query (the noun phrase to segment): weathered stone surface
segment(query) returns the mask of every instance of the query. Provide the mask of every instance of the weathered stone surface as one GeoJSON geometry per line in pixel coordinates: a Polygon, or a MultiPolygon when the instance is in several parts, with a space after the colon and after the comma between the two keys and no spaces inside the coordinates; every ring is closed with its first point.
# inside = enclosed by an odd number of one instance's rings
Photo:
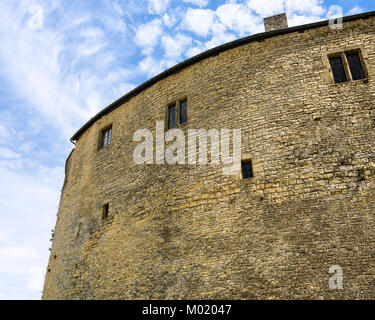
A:
{"type": "Polygon", "coordinates": [[[286,28],[288,27],[288,23],[286,13],[282,13],[282,14],[275,15],[270,17],[264,18],[264,23],[266,33],[268,31],[269,31],[281,29],[286,28]]]}
{"type": "Polygon", "coordinates": [[[375,71],[375,17],[347,22],[342,30],[331,30],[328,26],[282,35],[237,47],[200,61],[156,83],[97,121],[79,138],[66,166],[66,174],[43,294],[43,299],[196,299],[322,298],[375,299],[375,293],[375,71]],[[237,176],[223,176],[220,166],[188,165],[136,165],[133,160],[133,133],[140,128],[155,130],[155,121],[165,119],[167,104],[183,96],[188,98],[188,122],[180,128],[223,128],[242,128],[242,153],[253,161],[255,178],[246,181],[237,176]],[[361,48],[369,78],[334,85],[326,53],[361,48]],[[340,265],[343,269],[343,290],[331,290],[328,285],[330,265],[340,265]],[[113,127],[111,146],[97,150],[99,131],[111,123],[113,127]],[[109,219],[103,222],[101,218],[102,204],[110,202],[109,219]]]}

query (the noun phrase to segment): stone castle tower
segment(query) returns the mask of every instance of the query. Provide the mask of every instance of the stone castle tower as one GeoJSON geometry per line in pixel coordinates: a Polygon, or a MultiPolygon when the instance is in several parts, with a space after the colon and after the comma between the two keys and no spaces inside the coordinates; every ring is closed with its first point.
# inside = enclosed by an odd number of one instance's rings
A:
{"type": "Polygon", "coordinates": [[[342,27],[329,25],[328,21],[288,28],[285,15],[265,19],[266,32],[241,39],[212,49],[179,64],[151,79],[111,104],[87,122],[71,139],[77,143],[66,162],[65,178],[42,299],[259,299],[320,298],[375,299],[375,11],[344,18],[342,27]],[[185,131],[189,129],[241,129],[243,170],[235,175],[223,175],[221,165],[187,165],[135,164],[132,153],[139,143],[133,141],[133,134],[140,128],[155,130],[156,120],[165,120],[165,127],[174,126],[185,131]],[[342,270],[342,289],[329,286],[333,265],[342,270]]]}

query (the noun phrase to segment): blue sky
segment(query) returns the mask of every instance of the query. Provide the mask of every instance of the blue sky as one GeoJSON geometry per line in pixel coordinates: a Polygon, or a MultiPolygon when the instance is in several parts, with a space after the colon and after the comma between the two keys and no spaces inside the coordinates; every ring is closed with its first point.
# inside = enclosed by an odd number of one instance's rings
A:
{"type": "Polygon", "coordinates": [[[64,162],[73,146],[69,141],[74,132],[94,114],[139,84],[173,65],[208,49],[232,40],[263,31],[263,17],[287,11],[290,26],[328,19],[330,6],[340,6],[344,15],[353,14],[375,10],[375,0],[245,0],[241,1],[183,0],[97,0],[93,1],[49,0],[0,0],[0,213],[0,299],[40,299],[49,252],[51,230],[54,226],[64,175],[64,162]]]}

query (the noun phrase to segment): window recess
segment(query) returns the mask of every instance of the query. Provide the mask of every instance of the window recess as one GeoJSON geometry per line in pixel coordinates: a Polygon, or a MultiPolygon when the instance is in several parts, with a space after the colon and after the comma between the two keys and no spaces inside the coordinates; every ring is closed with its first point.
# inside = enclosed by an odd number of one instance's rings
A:
{"type": "Polygon", "coordinates": [[[328,55],[329,61],[334,82],[337,83],[341,83],[351,81],[366,79],[367,77],[363,58],[360,50],[347,50],[349,51],[340,52],[328,55]]]}

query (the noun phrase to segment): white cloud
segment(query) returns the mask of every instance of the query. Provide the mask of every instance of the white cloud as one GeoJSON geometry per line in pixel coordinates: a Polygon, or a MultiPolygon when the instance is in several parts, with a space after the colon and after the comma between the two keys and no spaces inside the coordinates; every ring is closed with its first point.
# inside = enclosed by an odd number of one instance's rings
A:
{"type": "Polygon", "coordinates": [[[176,16],[175,16],[171,14],[165,13],[163,16],[163,24],[169,28],[170,28],[175,25],[175,24],[177,20],[176,16]]]}
{"type": "Polygon", "coordinates": [[[20,155],[13,151],[8,148],[4,148],[0,147],[0,159],[6,159],[19,158],[20,156],[20,155]]]}
{"type": "Polygon", "coordinates": [[[247,3],[248,7],[262,17],[272,16],[272,15],[281,13],[285,11],[289,17],[296,14],[302,15],[301,14],[309,16],[319,16],[324,14],[325,10],[323,6],[324,0],[249,0],[247,3]]]}
{"type": "Polygon", "coordinates": [[[182,23],[182,27],[193,32],[199,36],[206,37],[210,31],[214,20],[215,14],[213,10],[207,9],[195,9],[189,8],[186,13],[184,19],[182,23]]]}
{"type": "Polygon", "coordinates": [[[0,217],[0,295],[7,299],[38,298],[42,289],[44,274],[48,261],[49,252],[47,248],[49,244],[50,232],[55,222],[58,205],[60,189],[63,181],[63,168],[53,168],[41,167],[31,174],[23,172],[15,172],[0,166],[0,206],[3,213],[0,217]]]}
{"type": "Polygon", "coordinates": [[[192,42],[192,38],[179,33],[175,37],[167,36],[162,37],[162,43],[166,57],[170,59],[179,60],[181,57],[186,51],[190,46],[192,42]]]}
{"type": "Polygon", "coordinates": [[[112,4],[116,12],[121,16],[125,13],[124,12],[121,6],[116,2],[112,2],[112,4]]]}
{"type": "Polygon", "coordinates": [[[128,30],[127,29],[125,22],[120,18],[117,18],[112,16],[106,16],[101,18],[103,22],[109,30],[112,30],[120,33],[124,33],[128,30]]]}
{"type": "Polygon", "coordinates": [[[271,16],[271,15],[283,12],[284,8],[284,4],[285,0],[249,0],[247,4],[250,9],[254,11],[262,17],[271,16]]]}
{"type": "Polygon", "coordinates": [[[210,0],[183,0],[183,2],[188,3],[190,3],[197,6],[202,7],[206,7],[208,5],[209,1],[210,0]]]}
{"type": "Polygon", "coordinates": [[[89,29],[85,29],[80,32],[80,36],[81,40],[78,45],[78,52],[81,56],[85,56],[92,55],[100,51],[106,44],[105,40],[103,38],[103,31],[99,28],[87,28],[89,29]]]}
{"type": "Polygon", "coordinates": [[[141,61],[140,60],[139,67],[141,71],[141,72],[146,74],[149,76],[153,76],[161,72],[162,71],[162,67],[160,63],[156,60],[150,56],[148,56],[141,61]]]}
{"type": "Polygon", "coordinates": [[[27,141],[29,142],[25,142],[21,144],[19,148],[20,150],[21,151],[28,154],[35,148],[35,142],[33,141],[27,141]]]}
{"type": "Polygon", "coordinates": [[[319,16],[311,16],[292,14],[294,15],[288,16],[288,25],[289,27],[301,25],[315,22],[323,20],[325,20],[326,19],[319,16]]]}
{"type": "Polygon", "coordinates": [[[29,12],[31,15],[31,17],[29,19],[27,25],[28,23],[29,28],[33,30],[42,29],[43,25],[43,9],[41,6],[37,5],[34,5],[29,8],[29,12]]]}
{"type": "Polygon", "coordinates": [[[364,9],[361,7],[357,5],[355,6],[347,12],[347,15],[352,15],[359,14],[364,12],[364,9]]]}
{"type": "Polygon", "coordinates": [[[234,34],[228,33],[222,33],[215,35],[208,41],[204,44],[204,49],[207,50],[225,43],[232,41],[236,39],[236,37],[234,34]]]}
{"type": "Polygon", "coordinates": [[[201,53],[205,50],[204,46],[198,46],[200,45],[193,47],[192,47],[187,50],[186,55],[188,58],[192,57],[201,53]]]}
{"type": "Polygon", "coordinates": [[[63,12],[59,1],[43,1],[43,6],[32,6],[30,18],[29,6],[24,5],[33,1],[25,0],[16,4],[4,3],[0,12],[0,35],[2,42],[8,44],[0,46],[0,60],[2,67],[2,75],[6,77],[15,89],[17,98],[24,100],[37,116],[39,123],[43,126],[45,122],[52,123],[54,127],[59,129],[60,135],[66,138],[70,137],[82,123],[118,97],[115,88],[124,87],[125,83],[131,87],[131,81],[127,78],[114,83],[103,81],[109,69],[114,67],[113,63],[120,55],[123,59],[127,47],[131,48],[131,43],[124,41],[121,45],[123,51],[117,50],[117,42],[113,42],[110,32],[117,30],[122,33],[127,31],[125,25],[121,23],[120,9],[110,5],[100,18],[87,12],[63,12]],[[115,17],[115,24],[111,26],[102,19],[103,24],[98,24],[97,20],[111,15],[115,17]],[[52,15],[61,17],[52,24],[47,24],[52,15]],[[86,99],[94,95],[93,99],[86,99]]]}
{"type": "MultiPolygon", "coordinates": [[[[45,213],[45,209],[57,208],[59,196],[59,192],[62,185],[64,169],[60,167],[50,168],[42,166],[31,175],[19,174],[4,168],[0,168],[0,175],[2,178],[2,182],[0,185],[0,194],[8,196],[4,197],[0,197],[0,204],[9,208],[24,210],[26,207],[29,213],[29,218],[33,219],[32,214],[37,214],[45,213]],[[36,176],[37,180],[32,179],[36,176]]],[[[5,215],[0,218],[0,221],[6,217],[5,215]]]]}
{"type": "Polygon", "coordinates": [[[143,48],[144,48],[144,52],[147,54],[152,52],[152,48],[158,44],[160,37],[162,34],[162,20],[160,19],[155,19],[145,24],[139,26],[136,32],[135,39],[135,43],[139,46],[143,48]]]}
{"type": "Polygon", "coordinates": [[[6,240],[8,236],[6,232],[1,230],[0,231],[0,244],[6,240]]]}
{"type": "Polygon", "coordinates": [[[170,0],[148,0],[148,12],[152,14],[161,14],[165,12],[168,7],[170,0]]]}
{"type": "MultiPolygon", "coordinates": [[[[217,28],[210,40],[204,42],[195,40],[194,43],[185,53],[186,57],[191,57],[196,55],[207,50],[225,43],[232,41],[236,39],[236,37],[234,34],[227,32],[221,28],[217,28]]],[[[223,27],[222,24],[221,27],[223,27]]]]}
{"type": "Polygon", "coordinates": [[[0,247],[0,260],[4,265],[6,261],[13,260],[19,260],[17,259],[26,260],[32,260],[38,258],[38,254],[37,253],[33,247],[17,247],[11,246],[9,247],[0,247]]]}
{"type": "Polygon", "coordinates": [[[12,136],[11,135],[9,131],[5,126],[0,124],[0,137],[1,141],[3,141],[8,139],[12,136]]]}
{"type": "Polygon", "coordinates": [[[285,0],[285,5],[287,13],[302,13],[306,14],[310,16],[318,16],[324,14],[325,10],[322,5],[323,5],[324,1],[322,0],[285,0]]]}
{"type": "Polygon", "coordinates": [[[238,3],[232,1],[220,6],[214,11],[207,9],[193,9],[189,8],[181,24],[181,28],[189,30],[202,37],[207,37],[211,34],[211,38],[207,41],[203,42],[195,41],[193,46],[189,47],[186,53],[187,58],[193,56],[201,52],[211,48],[236,39],[235,32],[240,36],[244,36],[250,34],[264,31],[263,21],[259,16],[255,15],[247,5],[238,3]]]}
{"type": "Polygon", "coordinates": [[[225,25],[229,29],[233,31],[238,32],[240,36],[244,36],[245,34],[254,33],[260,32],[263,25],[262,19],[252,13],[250,9],[246,6],[242,4],[233,4],[229,3],[218,7],[216,13],[221,23],[225,25]]]}
{"type": "Polygon", "coordinates": [[[44,280],[46,269],[40,266],[34,266],[29,268],[28,272],[29,276],[27,286],[29,290],[37,291],[38,289],[40,292],[43,287],[44,280]]]}
{"type": "Polygon", "coordinates": [[[154,76],[167,69],[173,66],[177,63],[177,61],[172,59],[156,59],[151,56],[148,56],[142,60],[139,64],[139,68],[142,73],[147,74],[148,78],[154,76]]]}

